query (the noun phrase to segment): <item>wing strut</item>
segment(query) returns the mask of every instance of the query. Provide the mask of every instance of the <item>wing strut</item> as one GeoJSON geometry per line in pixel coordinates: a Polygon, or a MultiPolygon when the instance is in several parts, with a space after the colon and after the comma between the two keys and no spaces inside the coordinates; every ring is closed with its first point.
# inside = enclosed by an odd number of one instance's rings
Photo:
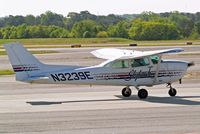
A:
{"type": "Polygon", "coordinates": [[[160,65],[162,57],[162,55],[157,55],[159,56],[159,60],[157,66],[154,79],[153,82],[152,86],[153,85],[155,84],[159,73],[160,65]]]}

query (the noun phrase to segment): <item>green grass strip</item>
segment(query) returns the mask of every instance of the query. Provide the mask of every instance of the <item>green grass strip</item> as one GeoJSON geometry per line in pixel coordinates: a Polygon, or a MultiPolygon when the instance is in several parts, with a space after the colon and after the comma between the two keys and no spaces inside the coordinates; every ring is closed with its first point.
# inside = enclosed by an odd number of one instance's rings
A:
{"type": "Polygon", "coordinates": [[[12,42],[19,42],[25,45],[50,45],[67,44],[111,44],[109,43],[116,44],[122,44],[131,43],[132,41],[132,40],[121,38],[35,38],[33,39],[0,39],[0,44],[4,44],[12,42]]]}
{"type": "MultiPolygon", "coordinates": [[[[58,51],[50,50],[38,50],[34,51],[29,51],[33,54],[43,54],[56,53],[60,53],[58,51]]],[[[4,51],[0,51],[0,56],[2,55],[6,55],[8,54],[4,51]]]]}
{"type": "Polygon", "coordinates": [[[13,70],[0,70],[0,76],[3,75],[10,75],[15,74],[13,70]]]}

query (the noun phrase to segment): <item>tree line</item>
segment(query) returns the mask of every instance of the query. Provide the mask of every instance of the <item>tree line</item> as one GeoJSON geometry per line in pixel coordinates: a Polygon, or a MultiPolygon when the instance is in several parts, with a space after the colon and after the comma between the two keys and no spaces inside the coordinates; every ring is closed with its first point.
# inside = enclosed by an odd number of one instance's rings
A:
{"type": "Polygon", "coordinates": [[[25,16],[9,16],[0,18],[0,39],[11,39],[34,38],[73,38],[71,37],[80,38],[92,38],[96,37],[101,38],[112,37],[127,38],[137,40],[162,40],[183,39],[187,38],[194,39],[200,39],[200,11],[194,14],[190,13],[181,13],[177,12],[161,13],[157,14],[152,12],[144,12],[140,14],[116,15],[112,14],[105,16],[99,16],[92,14],[87,11],[83,11],[79,13],[71,12],[65,17],[62,15],[48,11],[38,16],[29,15],[25,16]]]}

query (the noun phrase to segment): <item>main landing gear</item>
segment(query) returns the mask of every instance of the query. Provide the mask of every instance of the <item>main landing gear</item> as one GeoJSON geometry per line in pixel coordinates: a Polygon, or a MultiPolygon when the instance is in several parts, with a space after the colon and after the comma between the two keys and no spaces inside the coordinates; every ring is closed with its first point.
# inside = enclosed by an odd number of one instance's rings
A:
{"type": "Polygon", "coordinates": [[[169,84],[166,86],[170,88],[168,92],[169,95],[172,96],[176,96],[177,92],[176,89],[171,86],[171,83],[167,83],[169,84]]]}
{"type": "Polygon", "coordinates": [[[131,96],[132,92],[130,88],[128,87],[126,87],[122,89],[122,94],[124,97],[128,97],[131,96]]]}
{"type": "MultiPolygon", "coordinates": [[[[137,88],[138,92],[138,96],[140,99],[144,99],[148,97],[148,93],[146,89],[141,89],[137,88]]],[[[131,96],[132,91],[131,90],[129,87],[126,87],[122,89],[122,94],[124,97],[128,97],[131,96]]]]}
{"type": "Polygon", "coordinates": [[[144,99],[148,97],[148,93],[146,89],[139,89],[138,92],[138,96],[140,99],[144,99]]]}

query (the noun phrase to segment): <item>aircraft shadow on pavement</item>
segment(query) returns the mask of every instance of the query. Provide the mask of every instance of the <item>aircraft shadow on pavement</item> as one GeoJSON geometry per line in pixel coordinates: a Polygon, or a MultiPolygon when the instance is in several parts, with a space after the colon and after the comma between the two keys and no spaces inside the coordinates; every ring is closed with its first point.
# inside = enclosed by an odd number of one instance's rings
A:
{"type": "Polygon", "coordinates": [[[52,101],[39,101],[25,102],[32,105],[51,105],[56,104],[71,103],[75,103],[90,102],[102,102],[115,101],[119,101],[122,99],[106,99],[102,100],[104,99],[101,99],[97,100],[82,100],[68,101],[54,101],[56,102],[52,101]]]}
{"type": "Polygon", "coordinates": [[[104,99],[90,100],[83,100],[67,101],[33,101],[25,102],[31,105],[37,106],[38,105],[52,105],[57,104],[72,103],[76,103],[93,102],[105,102],[114,101],[131,100],[137,100],[149,102],[154,103],[172,104],[189,105],[200,105],[200,101],[196,101],[188,100],[186,99],[195,98],[200,98],[200,96],[184,96],[168,97],[164,97],[150,96],[146,99],[140,99],[135,95],[130,96],[132,97],[126,98],[121,95],[114,95],[118,98],[114,99],[104,99]]]}

